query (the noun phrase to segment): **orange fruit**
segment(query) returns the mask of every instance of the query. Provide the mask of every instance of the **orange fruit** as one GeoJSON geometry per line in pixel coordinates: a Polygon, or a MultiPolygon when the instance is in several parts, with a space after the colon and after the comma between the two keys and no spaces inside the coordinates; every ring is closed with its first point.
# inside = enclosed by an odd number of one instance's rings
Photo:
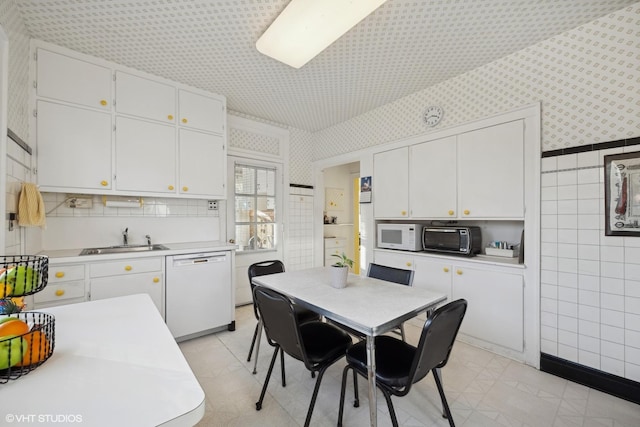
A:
{"type": "Polygon", "coordinates": [[[23,321],[19,319],[7,321],[0,325],[0,337],[10,335],[20,335],[25,334],[29,332],[29,328],[28,324],[23,321]]]}
{"type": "Polygon", "coordinates": [[[22,337],[28,343],[27,351],[25,351],[22,361],[16,364],[16,366],[25,366],[43,361],[46,358],[50,351],[50,344],[44,333],[36,330],[22,337]]]}

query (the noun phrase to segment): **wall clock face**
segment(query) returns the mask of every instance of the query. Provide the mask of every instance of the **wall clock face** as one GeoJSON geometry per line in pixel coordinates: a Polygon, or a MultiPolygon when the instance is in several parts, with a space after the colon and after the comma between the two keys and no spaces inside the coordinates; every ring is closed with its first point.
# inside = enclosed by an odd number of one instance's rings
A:
{"type": "Polygon", "coordinates": [[[436,126],[441,120],[443,115],[443,109],[438,106],[429,106],[425,111],[423,117],[424,122],[427,126],[432,127],[436,126]]]}

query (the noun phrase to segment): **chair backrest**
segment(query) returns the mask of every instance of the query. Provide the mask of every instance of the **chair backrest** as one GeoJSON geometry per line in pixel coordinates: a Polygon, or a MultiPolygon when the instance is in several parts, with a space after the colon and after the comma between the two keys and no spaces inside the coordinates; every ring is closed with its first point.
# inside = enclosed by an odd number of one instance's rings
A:
{"type": "Polygon", "coordinates": [[[306,363],[304,356],[304,347],[300,336],[296,308],[289,298],[282,294],[274,290],[260,286],[255,286],[253,293],[254,300],[259,310],[265,332],[268,340],[271,345],[277,344],[288,354],[293,357],[306,363]]]}
{"type": "Polygon", "coordinates": [[[387,281],[404,285],[411,286],[413,281],[414,271],[381,265],[380,264],[370,263],[368,268],[367,275],[369,277],[375,278],[387,281]]]}
{"type": "MultiPolygon", "coordinates": [[[[255,284],[253,282],[253,278],[257,276],[267,275],[272,274],[285,272],[284,264],[279,260],[270,260],[258,262],[253,264],[248,267],[248,273],[249,283],[253,294],[253,289],[255,288],[255,284]]],[[[254,312],[256,319],[259,319],[259,314],[254,300],[254,312]]]]}
{"type": "Polygon", "coordinates": [[[458,332],[466,312],[467,305],[467,301],[463,299],[459,299],[443,306],[437,309],[426,321],[421,334],[416,353],[409,376],[410,380],[409,386],[425,377],[433,368],[445,366],[447,362],[458,332]]]}

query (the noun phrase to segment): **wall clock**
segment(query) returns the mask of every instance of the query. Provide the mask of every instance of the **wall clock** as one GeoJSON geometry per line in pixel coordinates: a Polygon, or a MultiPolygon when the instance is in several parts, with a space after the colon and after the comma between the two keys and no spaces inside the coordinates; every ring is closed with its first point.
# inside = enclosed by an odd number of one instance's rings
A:
{"type": "Polygon", "coordinates": [[[423,118],[424,121],[427,126],[432,127],[436,126],[441,121],[443,114],[443,109],[438,106],[431,106],[427,107],[424,113],[423,118]]]}

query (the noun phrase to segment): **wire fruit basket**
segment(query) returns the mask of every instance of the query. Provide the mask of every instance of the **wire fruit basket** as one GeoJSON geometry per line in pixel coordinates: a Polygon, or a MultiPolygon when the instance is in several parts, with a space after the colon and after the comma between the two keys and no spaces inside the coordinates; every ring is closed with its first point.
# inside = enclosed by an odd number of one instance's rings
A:
{"type": "Polygon", "coordinates": [[[53,353],[55,345],[55,319],[53,315],[39,312],[20,312],[24,307],[24,296],[35,294],[43,289],[48,283],[48,257],[31,255],[18,255],[14,256],[0,256],[0,385],[27,374],[45,362],[53,353]]]}

